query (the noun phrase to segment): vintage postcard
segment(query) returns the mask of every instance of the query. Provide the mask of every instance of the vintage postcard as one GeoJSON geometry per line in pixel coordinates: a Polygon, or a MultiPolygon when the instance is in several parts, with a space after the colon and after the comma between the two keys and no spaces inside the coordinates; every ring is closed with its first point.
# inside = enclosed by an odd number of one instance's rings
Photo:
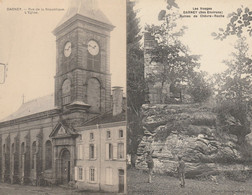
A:
{"type": "Polygon", "coordinates": [[[252,122],[252,76],[251,72],[252,62],[252,3],[248,1],[209,1],[161,0],[157,1],[147,0],[127,1],[127,40],[128,112],[128,151],[130,158],[127,174],[128,180],[128,194],[252,194],[251,182],[252,142],[252,122]]]}
{"type": "Polygon", "coordinates": [[[55,0],[51,1],[19,0],[10,1],[0,0],[0,129],[0,194],[18,194],[35,194],[41,194],[41,192],[48,194],[89,194],[97,192],[114,193],[127,193],[126,182],[126,1],[122,0],[55,0]],[[15,188],[10,184],[19,184],[15,188]]]}

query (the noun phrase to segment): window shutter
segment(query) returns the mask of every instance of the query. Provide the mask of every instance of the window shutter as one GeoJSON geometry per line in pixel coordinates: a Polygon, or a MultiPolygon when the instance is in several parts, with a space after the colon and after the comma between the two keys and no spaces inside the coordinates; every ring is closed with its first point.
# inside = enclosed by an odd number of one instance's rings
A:
{"type": "Polygon", "coordinates": [[[77,182],[78,178],[78,167],[75,167],[75,179],[77,182]]]}
{"type": "Polygon", "coordinates": [[[95,143],[94,145],[94,159],[96,159],[97,155],[97,148],[95,143]]]}
{"type": "Polygon", "coordinates": [[[84,146],[84,159],[87,160],[89,159],[89,145],[87,144],[85,145],[84,146]]]}
{"type": "Polygon", "coordinates": [[[86,168],[83,168],[83,181],[87,181],[87,179],[86,172],[87,172],[86,168]]]}
{"type": "Polygon", "coordinates": [[[95,171],[94,176],[94,181],[97,182],[98,180],[97,176],[98,176],[97,172],[97,168],[94,168],[94,173],[95,171]]]}
{"type": "Polygon", "coordinates": [[[110,185],[114,184],[113,183],[113,176],[112,178],[113,174],[113,170],[114,169],[110,168],[110,185]]]}
{"type": "Polygon", "coordinates": [[[106,176],[106,184],[108,185],[112,185],[112,168],[111,167],[107,167],[106,170],[106,174],[105,172],[106,176]]]}
{"type": "Polygon", "coordinates": [[[106,143],[106,151],[105,154],[106,152],[105,156],[106,154],[106,160],[109,160],[109,143],[106,143]]]}
{"type": "Polygon", "coordinates": [[[117,154],[118,156],[117,151],[117,145],[115,143],[115,146],[113,148],[113,159],[117,159],[117,154]]]}
{"type": "Polygon", "coordinates": [[[86,180],[87,182],[90,181],[89,168],[90,167],[86,167],[86,180]]]}

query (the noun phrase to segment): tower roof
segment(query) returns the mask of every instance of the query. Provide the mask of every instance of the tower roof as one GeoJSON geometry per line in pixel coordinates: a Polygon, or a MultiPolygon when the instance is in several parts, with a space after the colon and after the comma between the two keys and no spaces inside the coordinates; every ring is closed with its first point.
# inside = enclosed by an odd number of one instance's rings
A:
{"type": "Polygon", "coordinates": [[[104,12],[100,11],[97,5],[97,1],[95,0],[70,0],[69,2],[69,6],[68,10],[59,23],[56,28],[57,28],[61,25],[67,21],[71,18],[78,14],[93,20],[104,23],[109,25],[113,25],[112,24],[109,20],[103,13],[104,12]]]}

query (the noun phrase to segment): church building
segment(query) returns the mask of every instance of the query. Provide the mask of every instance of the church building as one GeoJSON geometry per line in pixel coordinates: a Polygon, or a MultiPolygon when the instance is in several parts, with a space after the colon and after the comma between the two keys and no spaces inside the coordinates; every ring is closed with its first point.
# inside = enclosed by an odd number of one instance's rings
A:
{"type": "Polygon", "coordinates": [[[26,184],[34,184],[40,177],[53,184],[63,184],[74,183],[74,186],[80,189],[97,190],[126,193],[126,103],[121,87],[114,87],[111,94],[110,51],[110,33],[114,27],[104,14],[99,10],[91,0],[73,0],[67,12],[53,32],[56,37],[56,69],[54,94],[23,103],[17,111],[0,122],[0,177],[2,182],[26,184]]]}

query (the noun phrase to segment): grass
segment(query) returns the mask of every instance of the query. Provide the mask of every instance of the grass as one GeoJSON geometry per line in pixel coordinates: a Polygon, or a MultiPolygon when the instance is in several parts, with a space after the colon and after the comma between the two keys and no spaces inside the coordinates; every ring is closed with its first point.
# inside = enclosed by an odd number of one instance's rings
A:
{"type": "Polygon", "coordinates": [[[179,185],[179,181],[177,178],[163,175],[154,174],[152,178],[152,184],[148,183],[148,174],[143,171],[135,169],[128,169],[127,174],[128,178],[127,179],[128,186],[127,187],[129,195],[149,195],[147,194],[154,195],[185,195],[199,195],[218,194],[229,195],[237,194],[235,195],[244,194],[252,194],[252,181],[251,179],[244,182],[240,182],[228,180],[227,179],[218,181],[214,180],[208,180],[204,181],[200,180],[187,179],[185,180],[186,184],[185,188],[181,188],[179,185]]]}

